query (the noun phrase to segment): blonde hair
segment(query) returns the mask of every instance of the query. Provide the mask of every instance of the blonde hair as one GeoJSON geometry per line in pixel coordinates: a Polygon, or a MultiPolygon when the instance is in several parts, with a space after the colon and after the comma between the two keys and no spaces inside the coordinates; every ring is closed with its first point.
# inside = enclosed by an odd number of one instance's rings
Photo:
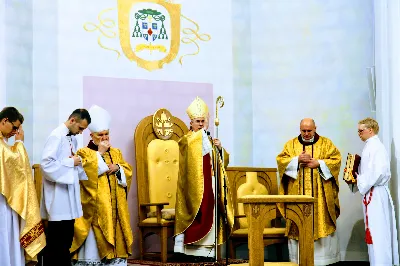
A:
{"type": "Polygon", "coordinates": [[[358,122],[359,125],[363,124],[367,127],[365,128],[371,128],[373,130],[375,134],[378,134],[379,130],[379,125],[377,121],[374,119],[369,117],[364,119],[363,119],[358,122]]]}

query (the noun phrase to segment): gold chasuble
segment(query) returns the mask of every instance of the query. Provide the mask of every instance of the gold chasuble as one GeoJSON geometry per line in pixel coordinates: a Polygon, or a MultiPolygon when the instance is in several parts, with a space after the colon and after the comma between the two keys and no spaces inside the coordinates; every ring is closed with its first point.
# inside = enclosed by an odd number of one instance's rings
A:
{"type": "Polygon", "coordinates": [[[74,230],[74,237],[71,249],[71,253],[75,253],[73,258],[78,259],[78,250],[84,243],[92,226],[94,233],[100,258],[103,259],[126,258],[131,254],[131,247],[133,239],[128,208],[127,196],[130,187],[132,176],[132,167],[124,160],[120,150],[112,147],[102,155],[106,164],[119,164],[123,169],[126,177],[127,189],[120,185],[115,174],[108,175],[105,173],[99,176],[98,173],[98,167],[97,146],[90,142],[88,147],[78,150],[77,155],[82,158],[82,165],[89,180],[80,181],[80,187],[83,216],[75,220],[74,230]],[[90,147],[96,147],[91,149],[90,147]]]}
{"type": "Polygon", "coordinates": [[[0,192],[5,198],[11,209],[17,213],[24,223],[20,223],[20,243],[25,251],[25,258],[26,262],[33,261],[37,261],[36,255],[44,248],[46,244],[43,225],[41,219],[39,207],[39,203],[35,189],[32,174],[32,170],[28,156],[23,143],[17,142],[12,146],[7,145],[1,133],[0,134],[0,192]]]}
{"type": "MultiPolygon", "coordinates": [[[[277,161],[281,184],[279,188],[279,194],[284,195],[307,195],[315,197],[316,201],[314,205],[314,241],[326,237],[336,231],[336,221],[340,214],[340,210],[338,194],[339,190],[339,182],[338,178],[341,162],[341,155],[339,151],[329,139],[315,134],[313,142],[303,142],[300,136],[288,141],[285,145],[283,150],[277,157],[277,161]],[[319,160],[323,160],[328,168],[333,177],[326,180],[320,175],[321,170],[320,167],[313,169],[298,165],[297,170],[297,178],[295,179],[286,175],[285,172],[288,165],[294,157],[299,156],[303,150],[313,158],[319,160]]],[[[295,224],[287,219],[287,233],[289,238],[298,240],[298,230],[295,224]]],[[[282,205],[278,207],[285,217],[282,205]]]]}
{"type": "MultiPolygon", "coordinates": [[[[191,131],[179,140],[180,156],[179,163],[180,167],[178,180],[175,211],[176,215],[175,224],[175,236],[185,232],[185,244],[192,244],[202,239],[211,229],[213,223],[214,209],[212,206],[217,206],[218,210],[217,224],[218,240],[219,245],[225,242],[224,207],[223,201],[225,196],[224,189],[224,176],[227,181],[225,169],[229,162],[229,154],[223,149],[223,163],[218,149],[210,140],[212,147],[212,156],[208,153],[203,156],[203,145],[202,130],[195,132],[191,131]],[[217,204],[215,204],[215,199],[212,187],[212,176],[218,177],[218,189],[217,193],[218,197],[217,204]]],[[[234,216],[231,193],[229,190],[229,184],[227,183],[227,216],[229,235],[233,226],[234,216]]]]}

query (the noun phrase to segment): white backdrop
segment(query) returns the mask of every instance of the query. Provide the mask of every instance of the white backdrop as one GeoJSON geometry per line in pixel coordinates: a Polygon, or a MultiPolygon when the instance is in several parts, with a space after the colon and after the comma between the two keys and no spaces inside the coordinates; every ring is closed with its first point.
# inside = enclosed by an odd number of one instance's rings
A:
{"type": "MultiPolygon", "coordinates": [[[[31,88],[31,99],[21,98],[22,106],[33,102],[33,112],[25,123],[34,125],[27,132],[27,143],[32,162],[39,162],[44,141],[52,129],[65,120],[72,110],[83,105],[82,82],[83,76],[90,76],[209,83],[213,84],[214,98],[222,94],[226,104],[220,112],[221,123],[219,133],[224,145],[232,156],[231,165],[276,167],[275,157],[281,150],[285,141],[297,135],[300,118],[308,116],[315,118],[318,128],[318,133],[331,138],[341,151],[344,161],[348,152],[360,152],[362,145],[356,133],[357,121],[367,116],[375,116],[369,109],[368,87],[366,69],[373,64],[373,0],[257,0],[253,1],[235,0],[201,1],[181,0],[183,14],[198,23],[201,32],[212,36],[209,42],[199,42],[200,54],[184,57],[182,67],[178,62],[178,57],[162,69],[150,72],[139,67],[123,55],[117,60],[116,53],[100,48],[97,41],[100,32],[86,32],[83,26],[88,22],[97,23],[97,17],[102,10],[117,6],[117,0],[57,0],[8,0],[19,5],[6,7],[17,14],[6,21],[3,16],[5,1],[0,3],[0,68],[8,70],[0,72],[0,104],[14,104],[19,100],[6,101],[4,95],[17,95],[20,89],[26,98],[26,87],[31,88]],[[15,43],[4,41],[1,34],[12,32],[22,5],[26,5],[25,10],[32,10],[31,65],[27,65],[26,75],[31,75],[33,84],[24,86],[23,90],[10,81],[16,79],[14,63],[18,58],[28,56],[20,52],[6,62],[3,51],[10,50],[15,43]]],[[[341,215],[337,223],[343,260],[367,259],[363,235],[361,200],[360,194],[352,195],[342,181],[340,189],[341,215]]],[[[181,44],[180,55],[195,52],[195,46],[181,44]]],[[[119,43],[117,39],[106,42],[117,49],[119,43]]],[[[182,19],[182,27],[194,27],[191,23],[182,19]]],[[[116,12],[108,12],[116,21],[116,12]]]]}
{"type": "Polygon", "coordinates": [[[6,95],[5,76],[6,76],[5,69],[5,47],[4,43],[5,35],[5,2],[0,2],[0,68],[4,71],[0,71],[0,107],[2,107],[6,105],[6,95]]]}
{"type": "Polygon", "coordinates": [[[399,208],[400,196],[399,189],[400,185],[398,180],[400,172],[400,128],[398,122],[400,118],[400,108],[399,104],[400,98],[400,93],[399,89],[400,83],[400,79],[399,75],[400,69],[400,5],[399,1],[389,0],[375,0],[374,3],[375,10],[374,14],[375,22],[375,38],[374,47],[375,53],[376,75],[377,113],[377,118],[380,123],[381,129],[379,134],[386,148],[390,152],[391,158],[391,171],[392,175],[391,184],[391,191],[395,207],[398,229],[398,234],[400,234],[399,227],[400,223],[399,214],[399,208]]]}

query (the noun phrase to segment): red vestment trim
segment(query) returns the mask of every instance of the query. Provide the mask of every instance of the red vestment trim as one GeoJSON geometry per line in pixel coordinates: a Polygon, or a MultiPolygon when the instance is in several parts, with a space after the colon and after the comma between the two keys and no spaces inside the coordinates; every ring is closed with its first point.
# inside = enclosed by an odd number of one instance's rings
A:
{"type": "Polygon", "coordinates": [[[20,243],[23,248],[26,248],[42,234],[44,233],[44,226],[42,222],[40,222],[30,230],[20,239],[20,243]]]}
{"type": "Polygon", "coordinates": [[[204,191],[201,205],[197,214],[192,224],[186,229],[184,239],[184,244],[189,244],[197,242],[206,236],[210,231],[212,227],[214,220],[214,195],[212,187],[211,164],[211,159],[210,154],[206,154],[203,158],[204,191]]]}
{"type": "Polygon", "coordinates": [[[368,220],[368,206],[370,203],[372,199],[373,191],[374,187],[371,187],[369,195],[368,203],[366,199],[366,193],[364,196],[363,202],[365,206],[366,222],[366,227],[365,242],[368,244],[373,244],[372,237],[372,236],[370,232],[368,220]]]}

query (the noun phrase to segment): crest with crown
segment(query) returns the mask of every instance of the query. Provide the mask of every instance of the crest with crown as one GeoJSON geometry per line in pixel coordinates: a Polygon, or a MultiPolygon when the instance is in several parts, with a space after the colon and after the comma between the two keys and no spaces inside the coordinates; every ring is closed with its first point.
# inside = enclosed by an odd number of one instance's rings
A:
{"type": "Polygon", "coordinates": [[[206,118],[209,112],[207,104],[199,97],[197,96],[194,100],[189,106],[186,111],[190,119],[201,118],[199,117],[206,118]]]}

